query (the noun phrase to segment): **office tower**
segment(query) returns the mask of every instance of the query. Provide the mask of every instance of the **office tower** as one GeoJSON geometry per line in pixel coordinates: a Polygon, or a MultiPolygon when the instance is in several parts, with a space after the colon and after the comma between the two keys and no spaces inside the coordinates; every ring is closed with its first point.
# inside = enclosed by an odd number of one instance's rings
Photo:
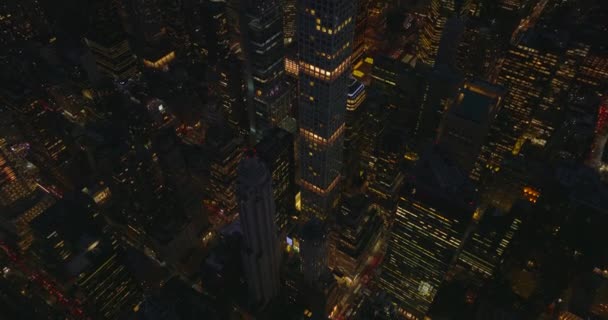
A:
{"type": "Polygon", "coordinates": [[[113,238],[96,208],[85,195],[80,194],[69,194],[32,221],[32,226],[35,236],[33,250],[38,258],[43,262],[47,273],[59,281],[69,297],[77,297],[85,308],[85,312],[96,318],[109,319],[116,319],[121,312],[131,309],[139,303],[141,293],[140,288],[133,276],[123,262],[123,256],[117,240],[113,238]]]}
{"type": "Polygon", "coordinates": [[[372,166],[369,171],[369,194],[372,202],[381,214],[389,220],[391,220],[396,210],[399,197],[405,178],[403,171],[403,165],[404,157],[411,157],[407,152],[408,148],[406,140],[403,133],[397,130],[384,130],[374,143],[373,158],[372,166]]]}
{"type": "Polygon", "coordinates": [[[520,213],[513,210],[507,213],[495,208],[488,208],[480,217],[481,220],[476,223],[458,258],[458,262],[459,266],[465,268],[470,274],[474,283],[480,286],[484,284],[484,281],[491,278],[504,257],[505,253],[514,237],[520,228],[522,221],[517,215],[520,213]]]}
{"type": "Polygon", "coordinates": [[[422,319],[430,306],[438,289],[446,277],[447,273],[456,261],[457,255],[475,208],[476,197],[474,189],[464,174],[435,146],[421,157],[413,173],[408,179],[409,183],[402,193],[393,225],[379,285],[384,290],[391,295],[394,301],[410,319],[422,319]]]}
{"type": "Polygon", "coordinates": [[[257,307],[263,307],[279,293],[279,275],[280,253],[275,222],[275,207],[271,185],[272,177],[262,160],[256,156],[254,152],[250,151],[241,162],[238,169],[237,196],[239,205],[240,217],[243,233],[243,261],[251,302],[257,307]]]}
{"type": "Polygon", "coordinates": [[[254,115],[252,133],[261,137],[264,130],[281,125],[283,121],[290,113],[287,87],[284,81],[284,63],[285,55],[283,33],[282,11],[279,0],[265,0],[263,1],[248,1],[243,22],[246,26],[243,31],[243,47],[247,55],[248,91],[248,97],[252,104],[254,115]]]}
{"type": "Polygon", "coordinates": [[[326,231],[322,221],[313,217],[302,228],[301,233],[300,250],[302,262],[301,266],[304,276],[305,281],[309,286],[316,287],[321,276],[327,267],[328,250],[327,243],[326,231]]]}
{"type": "MultiPolygon", "coordinates": [[[[436,115],[431,116],[432,111],[428,110],[429,115],[423,112],[429,109],[433,101],[437,102],[441,86],[437,85],[431,88],[429,81],[432,77],[422,72],[421,68],[415,68],[398,58],[380,56],[373,58],[372,79],[369,91],[382,94],[385,112],[388,116],[388,123],[406,129],[412,137],[421,135],[423,128],[428,127],[430,132],[431,121],[436,115]]],[[[450,83],[450,80],[440,82],[443,84],[450,83]]],[[[380,128],[388,127],[385,122],[380,128]]],[[[373,104],[375,99],[366,106],[373,104]]]]}
{"type": "Polygon", "coordinates": [[[273,196],[276,208],[275,223],[279,230],[284,230],[290,218],[295,212],[295,196],[296,192],[295,177],[294,146],[294,136],[290,133],[280,128],[269,129],[260,142],[256,144],[255,149],[260,159],[264,161],[272,176],[273,196]]]}
{"type": "MultiPolygon", "coordinates": [[[[492,85],[486,82],[477,80],[466,81],[459,91],[456,97],[444,114],[444,118],[440,124],[436,141],[450,153],[455,161],[465,173],[469,173],[473,169],[487,137],[492,123],[500,110],[506,90],[498,86],[492,85]]],[[[485,163],[484,159],[486,155],[484,151],[483,156],[478,162],[482,167],[485,163]]],[[[478,179],[478,169],[475,175],[478,179]]]]}
{"type": "Polygon", "coordinates": [[[348,180],[358,174],[359,165],[362,143],[362,137],[365,123],[365,111],[362,105],[365,101],[367,94],[364,84],[351,77],[351,82],[348,88],[347,101],[345,120],[346,125],[344,143],[344,174],[348,180]]]}
{"type": "Polygon", "coordinates": [[[229,52],[229,29],[226,10],[227,10],[226,0],[207,0],[202,4],[204,7],[206,26],[205,24],[206,36],[206,41],[208,53],[208,61],[211,66],[215,66],[225,58],[229,52]]]}
{"type": "Polygon", "coordinates": [[[353,45],[353,50],[352,61],[354,65],[358,60],[362,57],[366,50],[365,44],[366,31],[368,23],[370,0],[359,0],[357,6],[356,10],[355,29],[353,45]]]}
{"type": "Polygon", "coordinates": [[[501,38],[491,23],[476,17],[472,17],[465,22],[464,30],[457,48],[456,57],[456,68],[469,77],[476,77],[487,80],[494,74],[499,60],[503,52],[501,44],[508,39],[501,38]]]}
{"type": "Polygon", "coordinates": [[[327,217],[331,209],[335,207],[339,198],[339,183],[341,178],[343,144],[345,127],[344,118],[350,70],[354,25],[355,3],[350,0],[325,0],[321,1],[302,0],[298,1],[298,40],[300,73],[299,78],[299,132],[300,166],[302,193],[302,211],[309,216],[316,216],[322,219],[327,217]]]}
{"type": "Polygon", "coordinates": [[[94,5],[92,14],[95,19],[90,23],[84,40],[92,54],[96,66],[100,73],[110,78],[123,80],[138,74],[136,61],[119,18],[118,13],[118,4],[112,0],[94,5]]]}
{"type": "Polygon", "coordinates": [[[283,21],[284,43],[287,45],[295,41],[296,31],[296,0],[282,0],[283,16],[283,21]]]}
{"type": "Polygon", "coordinates": [[[444,66],[439,66],[424,75],[424,80],[421,86],[422,100],[421,98],[414,132],[414,136],[420,141],[430,142],[435,140],[437,136],[437,131],[445,110],[449,105],[462,85],[464,79],[462,75],[444,66]]]}
{"type": "Polygon", "coordinates": [[[381,133],[383,128],[386,124],[387,116],[386,108],[370,101],[363,116],[364,116],[364,125],[366,130],[361,133],[360,167],[361,171],[363,171],[363,175],[368,179],[375,161],[375,156],[374,152],[377,144],[378,137],[381,133]]]}
{"type": "MultiPolygon", "coordinates": [[[[552,122],[545,121],[545,118],[550,117],[552,113],[556,113],[557,103],[556,99],[557,93],[547,93],[546,91],[553,86],[553,79],[564,81],[568,79],[559,79],[558,69],[563,51],[556,44],[551,42],[541,45],[542,41],[551,41],[546,33],[540,30],[537,32],[533,30],[523,35],[523,39],[516,45],[512,45],[502,66],[498,82],[509,90],[505,103],[505,111],[509,112],[508,120],[512,121],[514,128],[512,138],[518,138],[522,135],[527,134],[532,138],[544,139],[546,141],[554,129],[552,122]]],[[[557,91],[558,87],[553,88],[557,91]]]]}
{"type": "Polygon", "coordinates": [[[222,214],[230,216],[237,212],[237,204],[235,191],[238,165],[242,157],[242,152],[243,140],[223,128],[217,127],[212,127],[207,132],[207,151],[209,155],[210,182],[208,188],[208,193],[217,208],[222,214]]]}
{"type": "Polygon", "coordinates": [[[363,195],[359,194],[344,200],[340,210],[336,217],[337,221],[334,227],[330,232],[329,241],[329,247],[328,264],[330,268],[341,273],[352,280],[360,276],[369,259],[373,256],[378,240],[382,237],[383,229],[383,222],[376,209],[372,208],[370,201],[363,195]]]}
{"type": "Polygon", "coordinates": [[[219,97],[221,108],[229,126],[236,132],[243,137],[249,135],[249,116],[246,103],[246,93],[245,82],[243,76],[243,72],[244,62],[238,57],[238,53],[231,51],[225,61],[219,68],[219,97]]]}
{"type": "Polygon", "coordinates": [[[545,32],[531,30],[523,35],[522,39],[517,44],[512,44],[502,65],[497,83],[508,90],[504,100],[504,106],[499,113],[490,131],[484,158],[484,169],[489,172],[500,170],[500,164],[505,155],[509,153],[517,154],[519,148],[527,138],[539,145],[544,146],[553,133],[555,126],[561,118],[565,109],[560,107],[559,100],[566,93],[566,89],[575,73],[564,70],[562,68],[571,68],[572,63],[559,64],[564,51],[550,43],[554,43],[545,32]],[[560,67],[564,72],[557,72],[560,67]],[[540,43],[544,43],[541,51],[540,43]]]}
{"type": "Polygon", "coordinates": [[[587,162],[588,165],[596,169],[600,168],[603,164],[603,157],[605,148],[608,141],[608,98],[604,97],[602,102],[598,109],[597,122],[596,120],[595,136],[587,162]]]}
{"type": "Polygon", "coordinates": [[[446,23],[450,17],[457,15],[465,14],[469,9],[470,1],[440,0],[431,0],[424,17],[423,26],[419,37],[417,51],[417,56],[420,62],[432,68],[435,64],[439,50],[440,44],[446,23]]]}
{"type": "Polygon", "coordinates": [[[91,14],[94,17],[90,23],[84,39],[92,55],[98,70],[101,74],[112,79],[124,80],[134,76],[138,73],[136,61],[118,15],[118,4],[113,1],[101,1],[94,5],[91,14]]]}
{"type": "Polygon", "coordinates": [[[387,30],[387,17],[389,9],[388,3],[384,2],[379,2],[375,1],[370,3],[369,10],[368,21],[369,29],[376,31],[366,35],[365,41],[365,45],[371,51],[380,49],[384,44],[386,40],[384,36],[387,30]]]}

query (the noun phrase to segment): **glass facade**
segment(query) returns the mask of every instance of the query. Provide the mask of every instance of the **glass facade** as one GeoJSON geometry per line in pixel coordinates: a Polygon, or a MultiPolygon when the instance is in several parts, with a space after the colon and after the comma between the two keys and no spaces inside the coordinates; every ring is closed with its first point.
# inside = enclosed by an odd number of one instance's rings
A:
{"type": "Polygon", "coordinates": [[[255,114],[255,121],[254,132],[260,134],[265,130],[282,123],[285,118],[289,116],[290,106],[288,92],[283,79],[285,71],[284,66],[285,52],[284,48],[283,23],[282,11],[279,1],[267,0],[255,2],[248,8],[246,33],[244,33],[246,41],[245,45],[247,52],[251,79],[249,88],[255,114]]]}
{"type": "Polygon", "coordinates": [[[297,37],[299,52],[299,122],[300,167],[302,191],[302,209],[305,214],[323,219],[327,217],[328,211],[337,204],[339,192],[338,183],[341,178],[345,124],[346,101],[349,82],[353,41],[355,5],[351,0],[326,0],[322,1],[300,0],[298,7],[298,32],[297,37]]]}
{"type": "Polygon", "coordinates": [[[466,226],[466,221],[453,217],[451,211],[460,209],[450,209],[446,206],[440,209],[436,208],[421,200],[416,194],[401,197],[389,242],[389,247],[379,285],[392,296],[397,305],[413,315],[413,319],[422,319],[433,301],[439,287],[445,278],[448,271],[456,258],[457,251],[461,244],[466,226]]]}

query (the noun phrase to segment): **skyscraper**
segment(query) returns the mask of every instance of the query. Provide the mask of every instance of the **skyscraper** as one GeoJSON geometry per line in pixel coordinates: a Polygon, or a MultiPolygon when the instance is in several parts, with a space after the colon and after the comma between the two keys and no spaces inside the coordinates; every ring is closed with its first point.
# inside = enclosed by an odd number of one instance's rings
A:
{"type": "Polygon", "coordinates": [[[35,238],[33,248],[43,263],[49,275],[61,281],[67,297],[71,298],[72,294],[80,300],[88,313],[100,319],[115,319],[123,312],[131,309],[140,302],[141,294],[140,288],[134,276],[126,266],[123,253],[116,238],[109,232],[98,210],[84,194],[69,194],[32,221],[35,238]]]}
{"type": "Polygon", "coordinates": [[[249,152],[241,162],[238,170],[237,193],[243,237],[244,250],[242,256],[251,302],[257,307],[263,307],[274,297],[279,293],[279,257],[280,253],[275,222],[274,223],[275,207],[271,186],[272,178],[264,163],[253,152],[249,152]]]}
{"type": "Polygon", "coordinates": [[[433,67],[436,61],[442,36],[447,20],[454,15],[466,12],[470,4],[469,0],[460,1],[454,0],[431,0],[429,7],[425,14],[424,24],[419,36],[418,49],[418,57],[421,62],[429,66],[433,67]]]}
{"type": "Polygon", "coordinates": [[[403,165],[404,157],[408,148],[405,139],[404,134],[396,130],[384,130],[378,138],[374,142],[375,149],[372,153],[373,164],[369,171],[369,195],[374,205],[382,215],[392,220],[398,203],[400,191],[403,185],[405,178],[403,171],[403,165]]]}
{"type": "Polygon", "coordinates": [[[439,149],[435,147],[423,155],[415,169],[414,174],[409,178],[410,184],[405,188],[400,200],[388,245],[388,249],[380,281],[380,287],[392,296],[393,300],[402,310],[404,315],[410,319],[423,319],[447,273],[456,261],[458,250],[464,238],[466,229],[473,215],[476,197],[474,190],[465,174],[446,158],[439,149]]]}
{"type": "Polygon", "coordinates": [[[371,207],[370,201],[363,195],[359,194],[344,200],[334,228],[330,233],[328,264],[335,271],[339,271],[351,279],[358,277],[365,266],[367,261],[371,257],[377,244],[383,233],[383,221],[379,215],[377,210],[371,207]]]}
{"type": "Polygon", "coordinates": [[[294,207],[296,190],[295,179],[294,143],[292,134],[280,128],[274,128],[267,131],[261,141],[256,145],[255,149],[259,157],[264,161],[272,176],[273,196],[276,206],[275,223],[280,230],[284,229],[287,224],[289,217],[293,215],[295,211],[294,207]]]}
{"type": "Polygon", "coordinates": [[[339,194],[339,183],[341,179],[343,143],[344,139],[346,102],[350,71],[353,40],[355,1],[349,0],[298,0],[298,40],[300,72],[299,79],[299,106],[300,166],[302,193],[302,209],[305,214],[325,219],[329,213],[330,209],[336,206],[339,194]]]}
{"type": "Polygon", "coordinates": [[[310,286],[315,287],[318,283],[318,281],[327,267],[328,259],[328,247],[325,227],[319,219],[314,217],[304,225],[301,231],[301,237],[300,246],[302,261],[302,269],[306,283],[310,286]]]}
{"type": "Polygon", "coordinates": [[[229,30],[227,14],[227,5],[225,0],[208,0],[203,3],[204,8],[203,10],[206,14],[205,18],[207,23],[205,27],[207,33],[206,33],[208,56],[209,64],[213,66],[217,66],[218,62],[224,59],[229,54],[229,30]]]}
{"type": "Polygon", "coordinates": [[[209,176],[210,182],[208,186],[208,193],[212,200],[220,211],[227,215],[231,215],[237,212],[237,201],[235,192],[238,166],[242,156],[242,151],[241,147],[243,142],[241,138],[237,137],[232,133],[220,127],[211,127],[207,133],[207,140],[209,159],[209,176]]]}
{"type": "Polygon", "coordinates": [[[483,280],[492,277],[496,268],[500,263],[513,238],[518,231],[522,222],[520,218],[513,216],[513,210],[508,215],[495,208],[489,208],[484,213],[479,223],[475,225],[469,239],[467,240],[459,257],[459,265],[468,270],[473,278],[473,281],[479,285],[483,285],[483,280]]]}
{"type": "Polygon", "coordinates": [[[344,147],[345,150],[344,161],[345,166],[344,175],[350,179],[357,169],[358,171],[362,144],[362,133],[364,130],[365,110],[361,107],[365,100],[367,95],[365,85],[352,77],[348,90],[347,99],[347,104],[345,118],[346,125],[344,147]]]}
{"type": "Polygon", "coordinates": [[[283,14],[283,20],[284,42],[286,44],[290,44],[295,40],[296,28],[296,0],[282,0],[283,14]]]}
{"type": "MultiPolygon", "coordinates": [[[[503,88],[478,80],[472,80],[466,82],[457,94],[455,99],[444,113],[444,117],[439,127],[437,141],[451,153],[455,160],[467,174],[472,170],[488,134],[490,127],[501,107],[505,92],[503,88]]],[[[483,158],[479,165],[484,165],[483,158]]]]}
{"type": "Polygon", "coordinates": [[[137,69],[136,60],[121,24],[118,14],[118,3],[111,1],[103,1],[93,7],[95,12],[90,13],[95,17],[91,23],[85,37],[85,42],[92,54],[97,68],[100,73],[111,78],[122,79],[128,78],[138,73],[137,69]]]}
{"type": "Polygon", "coordinates": [[[572,67],[572,62],[560,64],[565,50],[561,48],[546,30],[530,30],[523,34],[521,40],[511,45],[503,62],[497,82],[508,90],[504,100],[504,106],[498,114],[496,120],[490,129],[489,137],[480,155],[486,173],[480,172],[474,173],[482,179],[490,172],[500,170],[501,163],[507,153],[517,154],[524,141],[528,139],[540,146],[544,146],[552,134],[565,109],[558,103],[560,95],[564,95],[574,75],[574,71],[562,69],[572,67]]]}
{"type": "Polygon", "coordinates": [[[370,1],[368,0],[359,0],[356,12],[356,19],[354,41],[352,61],[355,63],[361,58],[365,51],[365,36],[367,27],[368,17],[368,12],[370,1]]]}
{"type": "Polygon", "coordinates": [[[247,86],[254,113],[254,121],[255,125],[252,129],[253,133],[259,135],[265,130],[281,124],[289,114],[289,106],[288,91],[284,79],[284,64],[285,54],[284,45],[282,12],[279,0],[266,0],[262,1],[246,1],[246,16],[243,22],[247,26],[243,28],[244,41],[243,46],[247,55],[248,68],[247,73],[249,77],[247,86]]]}

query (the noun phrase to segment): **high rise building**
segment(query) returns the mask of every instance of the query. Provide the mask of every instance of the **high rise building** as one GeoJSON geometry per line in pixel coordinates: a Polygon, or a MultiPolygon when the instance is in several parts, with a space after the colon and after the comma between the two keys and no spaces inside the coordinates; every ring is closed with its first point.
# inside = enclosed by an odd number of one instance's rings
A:
{"type": "Polygon", "coordinates": [[[481,217],[479,222],[475,225],[459,256],[459,260],[458,264],[468,270],[471,274],[473,282],[483,286],[485,280],[491,278],[502,260],[513,238],[520,228],[522,222],[520,218],[511,214],[516,212],[505,213],[495,208],[488,208],[481,217]]]}
{"type": "Polygon", "coordinates": [[[210,65],[215,66],[229,54],[229,28],[227,14],[227,5],[225,0],[208,0],[203,3],[204,8],[206,25],[205,28],[207,32],[206,35],[208,55],[208,60],[210,65]]]}
{"type": "MultiPolygon", "coordinates": [[[[508,90],[504,100],[504,106],[498,114],[496,120],[490,130],[490,134],[480,156],[484,162],[481,168],[489,172],[500,170],[501,162],[508,153],[517,154],[523,142],[527,139],[543,147],[552,134],[565,109],[561,107],[558,101],[564,94],[575,72],[566,70],[572,67],[573,62],[560,64],[565,50],[559,47],[545,31],[539,30],[530,30],[523,35],[521,40],[510,47],[503,62],[497,83],[508,90]]],[[[484,173],[477,173],[478,176],[484,176],[484,173]]]]}
{"type": "Polygon", "coordinates": [[[271,185],[272,177],[262,160],[257,157],[254,152],[249,152],[241,162],[238,170],[237,195],[239,206],[241,224],[243,232],[243,261],[251,302],[257,307],[263,307],[279,293],[279,277],[280,251],[275,222],[275,207],[271,185]]]}
{"type": "Polygon", "coordinates": [[[325,0],[321,1],[301,0],[298,3],[298,23],[297,34],[299,53],[299,131],[300,166],[302,193],[302,209],[305,214],[325,219],[331,209],[336,206],[339,198],[339,183],[341,178],[345,124],[344,118],[351,63],[355,14],[355,2],[350,0],[325,0]]]}
{"type": "Polygon", "coordinates": [[[476,17],[471,17],[465,21],[464,31],[461,36],[456,52],[456,68],[469,77],[476,77],[487,80],[495,75],[498,61],[504,52],[504,43],[507,39],[503,36],[502,38],[490,21],[476,17]]]}
{"type": "Polygon", "coordinates": [[[223,128],[213,127],[207,131],[208,150],[210,157],[209,177],[210,181],[209,186],[208,193],[217,208],[222,214],[231,215],[237,212],[237,201],[235,191],[238,165],[242,157],[242,139],[237,137],[223,128]]]}
{"type": "Polygon", "coordinates": [[[296,192],[295,177],[294,146],[293,135],[290,133],[280,128],[274,128],[267,131],[261,141],[255,147],[258,156],[264,161],[272,176],[273,196],[276,207],[275,223],[279,230],[284,230],[290,217],[294,215],[295,211],[295,196],[296,192]]]}
{"type": "Polygon", "coordinates": [[[369,183],[369,194],[373,204],[382,215],[390,219],[393,217],[396,210],[399,197],[405,178],[403,171],[402,164],[407,155],[407,144],[402,133],[396,130],[384,130],[374,143],[375,147],[372,154],[374,159],[370,170],[368,179],[369,183]]]}
{"type": "Polygon", "coordinates": [[[322,221],[313,217],[302,228],[301,232],[300,249],[302,262],[301,266],[305,281],[310,287],[316,287],[321,276],[327,268],[328,252],[328,245],[325,227],[322,221]]]}
{"type": "MultiPolygon", "coordinates": [[[[556,74],[563,54],[563,49],[554,46],[548,35],[541,31],[535,32],[534,30],[525,34],[519,43],[511,47],[504,62],[497,82],[509,90],[505,103],[505,107],[509,114],[509,118],[512,122],[513,126],[512,138],[518,138],[525,134],[541,140],[549,137],[554,129],[554,123],[545,120],[559,111],[556,99],[559,91],[555,86],[555,93],[547,91],[559,75],[556,74]]],[[[568,79],[560,79],[564,83],[568,79]]]]}
{"type": "Polygon", "coordinates": [[[112,236],[96,208],[85,195],[80,193],[73,195],[69,194],[31,222],[35,237],[33,248],[38,258],[42,260],[48,273],[61,282],[70,298],[75,297],[79,299],[85,308],[85,312],[99,319],[115,319],[124,311],[133,309],[141,297],[141,290],[133,275],[127,268],[124,262],[124,257],[116,239],[112,236]]]}
{"type": "Polygon", "coordinates": [[[344,200],[334,228],[330,233],[328,263],[329,267],[336,271],[340,272],[351,279],[358,277],[365,266],[368,260],[372,255],[378,241],[382,236],[383,220],[379,215],[377,210],[373,209],[369,200],[363,195],[356,195],[344,200]]]}
{"type": "Polygon", "coordinates": [[[284,43],[287,45],[295,41],[296,31],[296,0],[282,0],[283,16],[284,43]]]}
{"type": "Polygon", "coordinates": [[[393,300],[401,309],[403,315],[410,319],[423,319],[447,273],[456,261],[457,254],[474,211],[476,198],[475,192],[467,177],[435,147],[431,151],[423,155],[414,170],[414,174],[409,178],[410,184],[405,188],[398,205],[396,217],[393,225],[379,285],[384,290],[392,296],[393,300]]]}
{"type": "Polygon", "coordinates": [[[243,72],[244,62],[239,58],[237,52],[231,51],[224,64],[220,67],[219,78],[220,86],[219,99],[221,103],[221,107],[229,125],[233,130],[243,136],[249,135],[249,116],[246,103],[246,93],[245,82],[243,76],[243,72]]]}
{"type": "Polygon", "coordinates": [[[492,123],[501,108],[505,92],[503,88],[478,80],[473,80],[465,82],[454,100],[448,108],[440,125],[436,141],[451,153],[456,163],[467,173],[472,170],[488,134],[492,123]]]}
{"type": "Polygon", "coordinates": [[[463,79],[462,75],[444,66],[438,66],[430,72],[425,74],[425,80],[420,84],[422,97],[419,101],[419,105],[416,123],[414,130],[414,136],[420,141],[430,142],[435,140],[437,136],[437,131],[442,118],[445,111],[460,88],[462,87],[463,79]]]}
{"type": "Polygon", "coordinates": [[[364,54],[366,49],[365,44],[366,31],[368,23],[370,0],[359,0],[356,10],[355,29],[352,60],[353,64],[357,62],[364,54]]]}
{"type": "Polygon", "coordinates": [[[361,150],[362,138],[362,133],[364,129],[364,122],[365,118],[364,114],[365,110],[362,106],[366,100],[367,94],[364,84],[353,78],[351,78],[351,82],[348,89],[345,122],[346,126],[344,144],[345,153],[344,157],[345,167],[344,174],[349,178],[357,173],[352,170],[358,170],[361,150]]]}
{"type": "Polygon", "coordinates": [[[285,52],[284,48],[282,12],[279,0],[265,0],[263,1],[247,1],[247,6],[243,24],[247,26],[243,28],[243,46],[247,55],[247,72],[249,76],[247,80],[248,96],[254,110],[254,125],[252,132],[260,137],[264,130],[281,125],[290,112],[290,103],[287,88],[284,79],[284,68],[285,52]]]}
{"type": "Polygon", "coordinates": [[[121,24],[118,13],[118,4],[113,1],[104,1],[95,4],[92,14],[94,18],[90,24],[84,39],[92,54],[99,73],[110,78],[123,80],[138,74],[136,60],[121,24]]]}
{"type": "Polygon", "coordinates": [[[469,1],[464,1],[464,4],[460,5],[460,1],[450,0],[431,0],[431,1],[424,15],[423,27],[419,36],[417,54],[419,60],[426,65],[433,67],[435,64],[439,50],[440,43],[447,20],[454,15],[465,12],[469,1]]]}

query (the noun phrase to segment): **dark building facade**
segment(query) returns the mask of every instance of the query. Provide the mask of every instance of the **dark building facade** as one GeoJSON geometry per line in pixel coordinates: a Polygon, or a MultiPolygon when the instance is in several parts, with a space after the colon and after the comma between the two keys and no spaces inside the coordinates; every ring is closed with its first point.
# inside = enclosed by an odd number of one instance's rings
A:
{"type": "Polygon", "coordinates": [[[270,171],[272,177],[273,197],[275,201],[276,209],[275,222],[279,230],[284,230],[290,217],[295,214],[295,196],[296,192],[295,177],[294,147],[292,134],[280,128],[273,128],[266,132],[263,139],[254,147],[259,157],[263,160],[270,171]]]}
{"type": "Polygon", "coordinates": [[[474,190],[463,173],[458,170],[440,151],[435,148],[422,157],[401,196],[388,245],[388,250],[379,283],[380,287],[392,296],[394,302],[401,308],[402,314],[413,319],[423,319],[431,304],[439,288],[444,281],[450,268],[455,264],[458,251],[464,239],[466,230],[475,210],[475,197],[474,190]]]}
{"type": "Polygon", "coordinates": [[[298,5],[297,34],[299,53],[299,130],[300,166],[302,193],[302,209],[307,215],[319,217],[323,219],[329,214],[330,209],[336,206],[339,198],[339,186],[341,178],[345,124],[346,97],[349,83],[355,14],[355,3],[349,0],[331,1],[321,1],[299,0],[298,5]]]}

